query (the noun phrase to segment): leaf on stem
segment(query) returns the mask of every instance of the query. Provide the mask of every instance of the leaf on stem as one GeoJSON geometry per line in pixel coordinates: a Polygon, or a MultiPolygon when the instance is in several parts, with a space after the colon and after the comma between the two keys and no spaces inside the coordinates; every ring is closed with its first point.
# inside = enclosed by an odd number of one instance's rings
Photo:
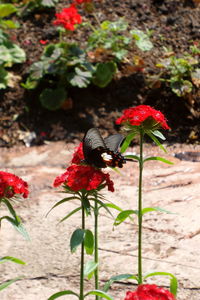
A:
{"type": "Polygon", "coordinates": [[[121,147],[121,148],[120,152],[123,153],[124,153],[129,146],[131,142],[135,136],[138,132],[132,132],[128,134],[125,139],[121,147]]]}
{"type": "Polygon", "coordinates": [[[87,254],[90,255],[92,255],[94,250],[94,237],[92,231],[88,230],[85,230],[84,242],[84,246],[87,254]]]}
{"type": "Polygon", "coordinates": [[[3,216],[5,217],[0,218],[0,223],[1,225],[1,221],[4,219],[5,219],[10,223],[11,223],[16,230],[21,234],[22,234],[22,235],[26,240],[30,241],[30,238],[25,228],[21,222],[20,218],[18,216],[17,219],[12,218],[8,216],[3,216]]]}
{"type": "Polygon", "coordinates": [[[80,210],[81,210],[81,207],[79,207],[77,208],[72,211],[59,221],[59,223],[63,222],[64,221],[74,214],[80,210]]]}
{"type": "Polygon", "coordinates": [[[47,299],[49,300],[53,300],[65,295],[73,295],[77,297],[79,300],[79,295],[74,292],[70,290],[65,290],[67,291],[62,291],[54,294],[47,299]]]}
{"type": "Polygon", "coordinates": [[[140,158],[136,155],[125,155],[124,158],[125,156],[125,160],[126,158],[135,160],[140,161],[140,158]]]}
{"type": "Polygon", "coordinates": [[[94,272],[96,269],[98,265],[98,263],[96,263],[93,261],[88,261],[84,267],[84,277],[88,277],[88,279],[89,281],[92,277],[94,273],[94,272]]]}
{"type": "Polygon", "coordinates": [[[174,163],[164,158],[156,156],[157,157],[150,157],[143,160],[143,162],[150,161],[151,160],[155,160],[163,162],[167,164],[173,165],[174,163]]]}
{"type": "Polygon", "coordinates": [[[72,253],[74,253],[79,245],[81,245],[84,240],[85,232],[85,230],[80,229],[76,229],[73,233],[70,240],[70,248],[72,253]]]}
{"type": "Polygon", "coordinates": [[[0,291],[6,288],[13,283],[21,279],[21,277],[17,277],[17,278],[12,279],[5,282],[1,284],[0,285],[0,291]]]}
{"type": "Polygon", "coordinates": [[[172,273],[164,272],[152,272],[154,273],[150,273],[144,276],[144,279],[155,276],[169,276],[170,278],[170,292],[175,296],[177,295],[178,283],[177,279],[172,273]]]}
{"type": "Polygon", "coordinates": [[[112,284],[113,283],[116,281],[120,281],[129,279],[133,279],[137,281],[138,283],[138,277],[134,275],[130,274],[119,274],[121,275],[112,276],[109,281],[106,282],[103,288],[103,289],[106,293],[112,284]]]}
{"type": "Polygon", "coordinates": [[[90,291],[84,295],[84,299],[85,298],[89,295],[93,295],[100,296],[102,298],[109,300],[114,300],[113,297],[112,297],[106,293],[102,291],[98,290],[94,290],[90,291]]]}
{"type": "Polygon", "coordinates": [[[162,149],[166,154],[167,150],[165,148],[153,134],[151,131],[147,131],[146,134],[147,132],[147,136],[148,134],[150,138],[154,141],[156,145],[160,147],[160,149],[162,149]]]}
{"type": "Polygon", "coordinates": [[[164,212],[168,214],[176,214],[174,213],[169,211],[161,208],[159,207],[146,207],[148,208],[144,208],[142,211],[142,215],[144,215],[146,213],[156,211],[160,212],[164,212]]]}
{"type": "Polygon", "coordinates": [[[133,214],[138,215],[138,211],[136,210],[125,210],[121,212],[120,212],[116,218],[114,224],[114,226],[116,226],[120,224],[131,215],[133,214]]]}
{"type": "Polygon", "coordinates": [[[75,200],[76,199],[81,200],[77,197],[73,197],[75,196],[71,197],[65,198],[56,203],[47,213],[46,216],[47,217],[50,212],[56,207],[62,204],[71,200],[75,200]]]}
{"type": "Polygon", "coordinates": [[[17,258],[9,256],[3,256],[5,257],[1,257],[0,260],[0,264],[5,262],[9,261],[19,264],[25,265],[26,263],[23,261],[17,258]]]}
{"type": "Polygon", "coordinates": [[[163,134],[159,131],[157,130],[156,130],[152,131],[152,133],[153,135],[158,137],[163,140],[167,140],[166,139],[163,134]]]}

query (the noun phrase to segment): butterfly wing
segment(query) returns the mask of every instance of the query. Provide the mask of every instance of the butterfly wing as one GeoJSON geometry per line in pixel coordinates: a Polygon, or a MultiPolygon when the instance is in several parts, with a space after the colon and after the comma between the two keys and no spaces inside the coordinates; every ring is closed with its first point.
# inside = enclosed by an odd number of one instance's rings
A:
{"type": "Polygon", "coordinates": [[[103,139],[100,134],[99,130],[96,128],[92,128],[88,130],[83,139],[83,151],[85,160],[88,164],[93,165],[100,168],[105,167],[105,163],[103,161],[101,157],[101,152],[98,151],[98,149],[102,149],[106,148],[106,145],[103,139]]]}
{"type": "Polygon", "coordinates": [[[124,139],[124,136],[120,134],[115,134],[111,135],[104,139],[104,141],[107,147],[112,151],[116,152],[119,148],[121,144],[124,139]]]}

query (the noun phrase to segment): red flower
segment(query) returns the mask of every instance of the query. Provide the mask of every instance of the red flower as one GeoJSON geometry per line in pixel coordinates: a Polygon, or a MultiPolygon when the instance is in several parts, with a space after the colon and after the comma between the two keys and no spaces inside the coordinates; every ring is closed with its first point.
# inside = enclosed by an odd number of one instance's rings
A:
{"type": "Polygon", "coordinates": [[[91,0],[74,0],[74,4],[81,4],[86,3],[90,3],[93,1],[91,0]]]}
{"type": "Polygon", "coordinates": [[[80,14],[78,14],[76,7],[72,4],[70,7],[62,9],[61,13],[56,13],[56,17],[57,19],[52,23],[55,25],[61,25],[66,29],[72,31],[76,30],[75,29],[74,25],[79,24],[82,22],[82,18],[81,18],[80,14]]]}
{"type": "Polygon", "coordinates": [[[72,159],[72,163],[75,164],[81,164],[84,160],[83,148],[83,144],[82,141],[76,149],[72,159]]]}
{"type": "Polygon", "coordinates": [[[143,122],[153,121],[153,126],[157,125],[155,126],[161,127],[164,129],[170,129],[170,128],[167,123],[164,115],[159,111],[147,105],[140,105],[138,106],[129,108],[125,110],[124,111],[122,116],[116,120],[116,124],[120,124],[127,123],[133,126],[138,126],[145,125],[145,123],[143,122]]]}
{"type": "Polygon", "coordinates": [[[173,294],[166,289],[159,287],[153,284],[152,285],[148,284],[142,284],[144,285],[139,285],[136,291],[132,292],[128,291],[124,300],[176,300],[173,294]]]}
{"type": "Polygon", "coordinates": [[[22,179],[15,175],[14,174],[1,171],[0,172],[0,197],[5,197],[10,198],[14,196],[16,194],[23,194],[21,195],[25,198],[27,198],[29,192],[28,190],[28,186],[27,182],[23,181],[22,179]]]}
{"type": "Polygon", "coordinates": [[[114,191],[114,185],[110,178],[109,174],[106,174],[101,171],[94,168],[90,166],[80,165],[71,165],[71,166],[67,168],[66,172],[62,174],[57,177],[56,178],[54,182],[54,187],[57,187],[63,184],[71,188],[71,190],[75,191],[79,191],[83,189],[88,190],[92,190],[97,189],[100,185],[104,184],[107,185],[109,191],[114,191]]]}
{"type": "Polygon", "coordinates": [[[43,39],[39,40],[40,44],[45,45],[50,41],[46,40],[41,40],[43,39]]]}

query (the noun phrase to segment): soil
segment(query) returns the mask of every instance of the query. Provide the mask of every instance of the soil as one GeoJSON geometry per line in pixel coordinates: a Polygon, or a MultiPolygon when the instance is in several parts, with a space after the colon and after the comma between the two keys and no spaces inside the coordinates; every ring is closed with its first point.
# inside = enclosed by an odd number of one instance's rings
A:
{"type": "MultiPolygon", "coordinates": [[[[12,37],[26,52],[27,60],[24,64],[17,65],[12,68],[13,74],[21,78],[13,87],[5,90],[0,90],[0,101],[1,105],[0,116],[0,147],[9,147],[22,144],[31,145],[40,145],[47,141],[57,141],[64,140],[70,142],[82,139],[84,133],[87,129],[95,126],[101,128],[102,132],[112,133],[119,129],[115,125],[116,119],[124,108],[141,104],[149,104],[162,111],[166,116],[172,129],[166,134],[169,142],[180,142],[199,143],[199,127],[200,97],[199,90],[195,90],[193,94],[187,99],[177,97],[165,84],[153,89],[147,86],[147,79],[149,75],[157,74],[158,70],[155,65],[163,55],[163,46],[169,50],[173,50],[175,54],[180,55],[187,51],[194,42],[199,42],[200,36],[200,12],[199,1],[191,0],[180,1],[172,0],[132,0],[116,1],[105,0],[96,2],[96,11],[101,21],[106,20],[116,20],[120,17],[125,17],[131,28],[137,28],[143,30],[152,30],[151,40],[154,45],[153,50],[146,52],[142,52],[135,46],[129,53],[129,58],[138,55],[144,62],[143,72],[130,71],[129,65],[124,62],[119,67],[119,71],[114,79],[107,87],[102,89],[92,85],[85,89],[69,88],[68,96],[73,106],[68,109],[51,112],[41,107],[38,98],[38,91],[31,92],[25,91],[19,83],[25,81],[31,64],[39,59],[44,47],[39,41],[44,40],[51,42],[58,42],[58,36],[57,30],[52,24],[56,9],[38,10],[22,18],[17,18],[21,26],[18,30],[13,30],[12,37]]],[[[86,31],[78,31],[74,33],[74,38],[82,45],[85,39],[86,31]]],[[[70,1],[60,1],[57,10],[67,5],[70,1]]],[[[94,21],[91,14],[90,19],[94,21]]]]}

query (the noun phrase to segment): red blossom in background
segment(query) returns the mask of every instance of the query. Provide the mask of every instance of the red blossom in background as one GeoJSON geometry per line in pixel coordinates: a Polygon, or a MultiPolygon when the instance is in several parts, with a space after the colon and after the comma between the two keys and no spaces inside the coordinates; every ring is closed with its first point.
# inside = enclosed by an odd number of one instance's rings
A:
{"type": "Polygon", "coordinates": [[[63,10],[59,13],[56,13],[56,20],[52,23],[57,26],[61,25],[62,26],[66,29],[72,31],[76,30],[75,29],[74,25],[79,24],[83,21],[82,20],[81,16],[77,11],[76,7],[72,4],[70,7],[62,9],[63,10]]]}
{"type": "Polygon", "coordinates": [[[39,40],[40,44],[45,45],[50,41],[48,40],[41,40],[43,39],[39,40]]]}
{"type": "Polygon", "coordinates": [[[129,108],[123,111],[123,115],[119,118],[116,120],[116,124],[120,124],[127,123],[134,126],[138,126],[143,125],[143,122],[147,120],[151,120],[155,121],[155,123],[164,129],[170,129],[170,128],[167,123],[165,116],[159,111],[147,105],[140,105],[138,106],[129,108]]]}
{"type": "Polygon", "coordinates": [[[5,197],[10,198],[12,197],[16,194],[23,194],[21,195],[25,198],[27,198],[29,192],[28,190],[28,186],[27,182],[23,181],[22,179],[15,175],[11,173],[0,171],[0,197],[5,197]]]}
{"type": "Polygon", "coordinates": [[[153,284],[152,285],[148,284],[142,284],[144,285],[139,285],[136,291],[133,292],[129,291],[126,294],[126,296],[124,300],[176,300],[173,294],[166,289],[159,287],[153,284]]]}
{"type": "Polygon", "coordinates": [[[90,3],[93,1],[91,0],[74,0],[73,3],[77,5],[77,4],[81,4],[90,3]]]}
{"type": "Polygon", "coordinates": [[[76,148],[72,159],[72,163],[75,164],[81,164],[84,160],[83,147],[83,143],[81,142],[77,148],[76,148]]]}
{"type": "Polygon", "coordinates": [[[71,165],[71,166],[67,168],[66,172],[56,177],[56,178],[53,185],[56,187],[61,186],[59,185],[64,184],[69,187],[74,191],[79,191],[83,189],[88,190],[93,190],[98,188],[101,184],[105,184],[107,186],[109,191],[113,192],[114,190],[114,185],[112,181],[110,179],[110,175],[105,173],[90,166],[80,165],[71,165]]]}

